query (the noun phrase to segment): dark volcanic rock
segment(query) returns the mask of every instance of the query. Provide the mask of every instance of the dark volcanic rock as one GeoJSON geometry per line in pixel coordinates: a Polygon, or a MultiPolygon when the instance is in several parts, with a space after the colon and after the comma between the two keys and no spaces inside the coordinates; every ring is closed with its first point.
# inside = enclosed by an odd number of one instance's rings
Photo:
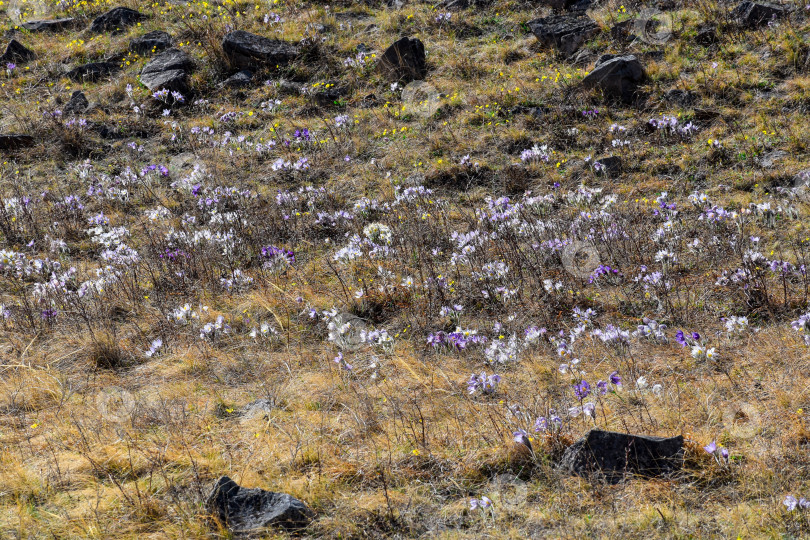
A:
{"type": "Polygon", "coordinates": [[[0,134],[0,151],[12,151],[30,147],[34,145],[34,138],[28,135],[10,134],[0,134]]]}
{"type": "Polygon", "coordinates": [[[266,491],[258,488],[248,489],[241,487],[228,477],[223,475],[216,483],[207,501],[208,509],[233,531],[247,532],[272,526],[279,526],[289,529],[301,529],[307,526],[313,515],[312,510],[299,500],[287,494],[266,491]]]}
{"type": "Polygon", "coordinates": [[[733,10],[732,15],[741,25],[750,28],[754,28],[766,24],[770,21],[782,18],[787,14],[787,10],[783,7],[775,4],[767,3],[759,3],[746,0],[740,4],[733,10]]]}
{"type": "Polygon", "coordinates": [[[709,23],[699,25],[695,39],[696,43],[705,46],[709,46],[718,42],[719,40],[716,31],[716,25],[709,23]]]}
{"type": "Polygon", "coordinates": [[[598,25],[588,17],[583,16],[562,15],[535,19],[526,23],[542,45],[553,47],[566,56],[570,56],[579,49],[582,44],[599,31],[598,25]]]}
{"type": "Polygon", "coordinates": [[[287,64],[299,55],[300,49],[294,44],[281,40],[268,38],[240,30],[228,33],[223,39],[222,45],[224,53],[234,67],[241,69],[257,70],[263,67],[273,67],[287,64]]]}
{"type": "Polygon", "coordinates": [[[622,159],[618,156],[607,156],[596,160],[595,159],[594,168],[597,174],[612,177],[618,175],[622,170],[622,159]],[[596,165],[598,162],[599,166],[596,165]]]}
{"type": "Polygon", "coordinates": [[[89,107],[89,103],[82,91],[74,91],[70,99],[63,109],[65,114],[81,114],[89,107]]]}
{"type": "Polygon", "coordinates": [[[93,62],[75,68],[67,73],[67,77],[76,82],[94,82],[115,72],[119,69],[119,65],[111,62],[93,62]]]}
{"type": "Polygon", "coordinates": [[[380,58],[378,64],[379,68],[389,79],[397,81],[423,80],[427,73],[425,49],[422,41],[416,38],[403,37],[387,48],[380,58]]]}
{"type": "Polygon", "coordinates": [[[188,54],[178,48],[170,48],[157,55],[145,65],[141,73],[140,80],[150,91],[164,89],[184,92],[188,91],[188,75],[194,70],[194,62],[188,54]]]}
{"type": "Polygon", "coordinates": [[[236,88],[245,87],[250,85],[253,81],[253,73],[248,70],[242,70],[231,76],[224,81],[220,85],[221,87],[236,88]]]}
{"type": "Polygon", "coordinates": [[[548,6],[555,10],[562,11],[562,10],[573,11],[585,11],[591,6],[591,0],[542,0],[540,3],[548,6]]]}
{"type": "Polygon", "coordinates": [[[29,21],[22,24],[20,26],[25,29],[33,32],[50,31],[60,31],[72,27],[76,21],[74,18],[59,18],[61,19],[39,20],[29,21]]]}
{"type": "Polygon", "coordinates": [[[9,63],[23,63],[36,59],[36,54],[32,51],[24,46],[16,40],[12,39],[7,46],[4,54],[0,58],[0,63],[4,64],[9,63]]]}
{"type": "Polygon", "coordinates": [[[142,56],[163,50],[171,47],[172,39],[168,33],[163,31],[154,31],[135,38],[130,41],[129,50],[142,56]]]}
{"type": "Polygon", "coordinates": [[[611,483],[617,483],[630,474],[648,477],[660,477],[677,471],[683,466],[683,436],[667,438],[633,435],[593,429],[584,437],[566,449],[558,466],[560,470],[576,475],[600,477],[611,483]]]}
{"type": "Polygon", "coordinates": [[[605,55],[598,60],[594,69],[583,79],[582,83],[585,88],[599,88],[607,97],[620,99],[626,103],[630,103],[634,100],[637,88],[646,78],[646,74],[641,64],[634,55],[620,56],[605,55]]]}
{"type": "Polygon", "coordinates": [[[145,19],[146,16],[135,10],[123,7],[117,7],[96,18],[90,26],[90,31],[95,33],[120,31],[145,19]]]}

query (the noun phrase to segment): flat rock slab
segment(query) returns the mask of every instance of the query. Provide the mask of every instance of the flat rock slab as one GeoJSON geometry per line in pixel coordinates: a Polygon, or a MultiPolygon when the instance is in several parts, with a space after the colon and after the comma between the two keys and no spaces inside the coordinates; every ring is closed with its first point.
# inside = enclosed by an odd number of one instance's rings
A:
{"type": "Polygon", "coordinates": [[[646,72],[637,58],[632,55],[618,56],[604,55],[596,64],[594,69],[583,79],[582,84],[584,88],[599,88],[607,97],[620,99],[626,103],[630,103],[634,100],[637,88],[646,78],[646,72]]]}
{"type": "Polygon", "coordinates": [[[164,50],[171,47],[172,41],[171,35],[163,31],[154,31],[135,38],[131,39],[129,46],[129,50],[142,56],[164,50]]]}
{"type": "Polygon", "coordinates": [[[226,34],[222,43],[223,51],[233,66],[239,69],[257,70],[266,67],[271,67],[286,65],[299,55],[300,49],[292,43],[277,39],[273,39],[239,30],[226,34]]]}
{"type": "Polygon", "coordinates": [[[4,64],[9,63],[17,63],[21,64],[36,59],[36,54],[31,50],[27,48],[15,39],[12,39],[8,44],[4,53],[0,58],[0,63],[4,64]]]}
{"type": "Polygon", "coordinates": [[[787,10],[782,6],[769,3],[760,3],[748,1],[744,1],[733,10],[732,15],[742,26],[749,28],[755,28],[767,24],[772,20],[780,19],[787,15],[787,10]]]}
{"type": "Polygon", "coordinates": [[[378,66],[381,72],[393,81],[408,81],[424,79],[427,73],[425,47],[420,39],[408,37],[403,37],[389,46],[379,59],[378,66]]]}
{"type": "Polygon", "coordinates": [[[591,19],[585,16],[559,15],[535,19],[526,23],[541,44],[557,49],[563,55],[570,56],[580,48],[582,44],[599,31],[599,26],[591,19]]]}
{"type": "Polygon", "coordinates": [[[124,7],[116,7],[100,16],[95,19],[90,27],[90,31],[96,33],[121,31],[145,19],[146,16],[135,10],[124,7]]]}
{"type": "Polygon", "coordinates": [[[25,29],[33,32],[52,31],[54,32],[63,30],[73,27],[77,20],[73,18],[61,18],[59,19],[37,20],[24,22],[20,26],[25,29]]]}
{"type": "Polygon", "coordinates": [[[257,488],[249,489],[241,487],[228,477],[223,475],[215,484],[207,502],[209,510],[231,529],[236,532],[248,532],[274,526],[278,526],[288,529],[303,529],[308,525],[314,515],[313,511],[301,501],[288,494],[267,491],[257,488]]]}
{"type": "Polygon", "coordinates": [[[119,70],[119,64],[110,62],[93,62],[74,68],[65,75],[74,82],[95,82],[114,73],[119,70]]]}
{"type": "Polygon", "coordinates": [[[616,483],[624,479],[628,474],[646,477],[662,477],[680,470],[683,464],[683,436],[666,438],[626,434],[593,429],[583,438],[571,445],[564,453],[558,467],[561,471],[581,476],[602,478],[611,483],[616,483]]]}

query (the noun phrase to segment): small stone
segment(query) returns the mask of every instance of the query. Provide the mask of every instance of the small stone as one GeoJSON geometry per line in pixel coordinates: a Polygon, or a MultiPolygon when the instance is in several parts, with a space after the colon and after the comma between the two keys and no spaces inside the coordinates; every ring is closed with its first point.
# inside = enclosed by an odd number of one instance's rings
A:
{"type": "Polygon", "coordinates": [[[787,152],[780,150],[773,150],[762,155],[756,158],[756,162],[761,168],[768,169],[775,167],[778,162],[788,155],[787,152]]]}
{"type": "Polygon", "coordinates": [[[618,483],[629,474],[645,477],[661,477],[680,470],[683,464],[683,436],[666,438],[634,435],[593,429],[584,437],[566,449],[558,466],[559,469],[570,474],[602,478],[610,483],[618,483]]]}
{"type": "Polygon", "coordinates": [[[300,53],[300,49],[294,44],[281,40],[268,38],[240,30],[226,34],[222,43],[223,51],[233,66],[239,69],[245,69],[256,70],[267,67],[271,68],[287,64],[296,58],[300,53]]]}
{"type": "Polygon", "coordinates": [[[118,32],[145,19],[146,16],[135,10],[124,7],[116,7],[100,16],[95,19],[90,27],[90,31],[95,33],[110,32],[118,32]]]}
{"type": "Polygon", "coordinates": [[[25,29],[34,32],[38,32],[49,31],[54,32],[67,29],[73,26],[76,21],[74,18],[62,18],[58,19],[40,20],[29,21],[22,24],[20,26],[25,29]]]}
{"type": "Polygon", "coordinates": [[[135,38],[130,41],[129,50],[143,56],[164,50],[171,47],[172,39],[168,33],[163,31],[154,31],[135,38]]]}
{"type": "Polygon", "coordinates": [[[631,55],[624,56],[604,55],[597,62],[594,69],[583,79],[582,83],[585,88],[599,88],[607,97],[620,99],[626,103],[633,102],[638,87],[646,78],[646,74],[641,64],[635,56],[631,55]]]}
{"type": "Polygon", "coordinates": [[[63,109],[64,114],[81,114],[89,107],[89,103],[83,92],[76,90],[78,91],[74,91],[70,99],[63,109]]]}
{"type": "Polygon", "coordinates": [[[598,25],[591,19],[585,16],[561,15],[530,20],[527,25],[541,44],[555,48],[562,54],[567,57],[572,55],[589,39],[599,31],[598,25]]]}
{"type": "Polygon", "coordinates": [[[36,59],[36,54],[31,50],[24,46],[16,40],[12,39],[7,46],[4,54],[0,58],[0,63],[4,64],[9,63],[22,64],[36,59]]]}
{"type": "Polygon", "coordinates": [[[749,28],[755,28],[767,24],[771,21],[783,18],[787,14],[787,10],[783,7],[775,4],[767,3],[759,3],[746,0],[737,6],[732,12],[732,16],[743,26],[749,28]]]}
{"type": "Polygon", "coordinates": [[[178,48],[170,48],[157,55],[144,66],[140,78],[141,82],[151,91],[166,89],[183,93],[188,91],[188,74],[194,70],[194,61],[188,54],[178,48]]]}
{"type": "Polygon", "coordinates": [[[118,71],[120,65],[110,62],[94,62],[79,66],[73,69],[65,75],[74,82],[95,82],[118,71]]]}
{"type": "Polygon", "coordinates": [[[427,73],[425,47],[420,39],[408,37],[403,37],[392,44],[382,55],[378,63],[378,67],[390,80],[405,82],[424,79],[427,73]]]}
{"type": "Polygon", "coordinates": [[[288,494],[267,491],[257,488],[249,489],[241,487],[228,477],[223,475],[215,484],[207,501],[208,509],[234,532],[250,532],[273,526],[279,526],[289,530],[303,529],[308,525],[315,513],[301,501],[288,494]]]}
{"type": "Polygon", "coordinates": [[[253,81],[253,73],[248,70],[242,70],[228,78],[220,84],[221,87],[236,88],[245,87],[250,85],[253,81]]]}
{"type": "Polygon", "coordinates": [[[34,145],[35,141],[33,137],[29,135],[11,134],[0,134],[0,151],[15,151],[24,148],[28,148],[34,145]]]}

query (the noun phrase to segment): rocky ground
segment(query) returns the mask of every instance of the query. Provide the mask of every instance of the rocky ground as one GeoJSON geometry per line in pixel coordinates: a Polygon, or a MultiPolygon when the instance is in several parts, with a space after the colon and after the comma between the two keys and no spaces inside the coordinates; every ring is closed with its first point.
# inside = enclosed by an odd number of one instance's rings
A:
{"type": "Polygon", "coordinates": [[[803,537],[809,535],[810,318],[807,275],[810,166],[810,4],[663,0],[657,2],[445,0],[438,4],[392,0],[380,3],[269,1],[137,2],[1,0],[0,16],[0,538],[462,537],[803,537]]]}

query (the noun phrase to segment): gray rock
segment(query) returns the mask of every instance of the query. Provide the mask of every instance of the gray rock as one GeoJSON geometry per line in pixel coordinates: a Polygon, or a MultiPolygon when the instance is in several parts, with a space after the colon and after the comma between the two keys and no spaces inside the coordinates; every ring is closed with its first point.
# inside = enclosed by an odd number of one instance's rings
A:
{"type": "Polygon", "coordinates": [[[183,93],[188,91],[188,76],[194,69],[195,65],[193,59],[185,52],[176,48],[171,48],[162,52],[149,61],[142,70],[140,77],[141,82],[151,91],[166,89],[183,93]]]}
{"type": "Polygon", "coordinates": [[[33,137],[29,135],[11,134],[0,134],[0,151],[12,151],[33,146],[35,142],[33,137]]]}
{"type": "Polygon", "coordinates": [[[267,491],[257,488],[250,489],[242,488],[227,476],[223,476],[215,484],[207,502],[208,509],[234,532],[249,532],[273,526],[280,526],[286,529],[303,529],[308,525],[315,513],[301,501],[288,494],[267,491]]]}
{"type": "Polygon", "coordinates": [[[378,61],[378,67],[383,74],[392,81],[400,81],[405,82],[424,79],[427,73],[425,48],[421,40],[417,38],[403,37],[387,48],[378,61]]]}
{"type": "Polygon", "coordinates": [[[240,30],[226,34],[222,43],[223,51],[233,66],[239,69],[257,70],[266,67],[274,67],[288,64],[300,54],[300,49],[294,44],[281,40],[268,38],[240,30]]]}
{"type": "Polygon", "coordinates": [[[27,48],[13,38],[7,46],[4,54],[0,58],[0,63],[4,64],[9,63],[21,64],[36,59],[36,54],[31,50],[27,48]]]}
{"type": "Polygon", "coordinates": [[[79,66],[69,71],[66,76],[73,81],[78,82],[95,82],[116,72],[119,68],[118,64],[110,62],[94,62],[79,66]]]}
{"type": "Polygon", "coordinates": [[[646,78],[646,73],[637,58],[633,55],[621,56],[605,55],[597,61],[594,69],[583,79],[582,83],[585,88],[599,88],[606,97],[620,99],[626,103],[633,102],[638,87],[646,78]]]}
{"type": "Polygon", "coordinates": [[[645,477],[659,477],[668,475],[680,470],[683,464],[683,436],[667,438],[633,435],[594,429],[584,437],[566,449],[558,466],[560,470],[575,475],[600,478],[612,483],[617,483],[630,474],[645,477]]]}
{"type": "Polygon", "coordinates": [[[768,169],[775,167],[778,162],[788,155],[787,152],[780,150],[773,150],[762,155],[756,158],[756,162],[759,166],[763,168],[768,169]]]}
{"type": "Polygon", "coordinates": [[[89,107],[89,103],[83,92],[76,90],[78,91],[74,91],[70,99],[63,109],[64,114],[81,114],[89,107]]]}
{"type": "Polygon", "coordinates": [[[691,91],[679,89],[671,89],[664,94],[664,99],[669,102],[677,104],[681,106],[686,107],[693,105],[697,99],[697,95],[691,91]]]}
{"type": "Polygon", "coordinates": [[[559,15],[535,19],[526,23],[541,44],[556,48],[562,55],[571,56],[580,48],[582,44],[599,31],[598,25],[591,19],[585,16],[559,15]]]}
{"type": "Polygon", "coordinates": [[[64,30],[72,27],[77,20],[73,18],[61,18],[59,19],[39,20],[27,21],[20,25],[24,29],[34,32],[52,31],[53,32],[64,30]]]}
{"type": "Polygon", "coordinates": [[[163,31],[153,31],[131,40],[129,46],[129,50],[142,56],[167,49],[172,46],[172,38],[168,33],[163,31]]]}
{"type": "Polygon", "coordinates": [[[253,73],[248,70],[242,70],[228,78],[220,84],[221,87],[236,88],[245,87],[251,85],[253,81],[253,73]]]}
{"type": "Polygon", "coordinates": [[[145,19],[146,16],[135,10],[124,7],[116,7],[100,16],[95,19],[90,27],[90,31],[95,33],[108,32],[118,32],[145,19]]]}
{"type": "Polygon", "coordinates": [[[797,173],[793,178],[793,187],[810,186],[810,169],[806,169],[797,173]]]}
{"type": "Polygon", "coordinates": [[[737,6],[732,12],[732,16],[743,26],[749,28],[755,28],[766,24],[770,21],[782,18],[787,15],[787,10],[783,7],[775,4],[754,2],[746,0],[737,6]]]}

